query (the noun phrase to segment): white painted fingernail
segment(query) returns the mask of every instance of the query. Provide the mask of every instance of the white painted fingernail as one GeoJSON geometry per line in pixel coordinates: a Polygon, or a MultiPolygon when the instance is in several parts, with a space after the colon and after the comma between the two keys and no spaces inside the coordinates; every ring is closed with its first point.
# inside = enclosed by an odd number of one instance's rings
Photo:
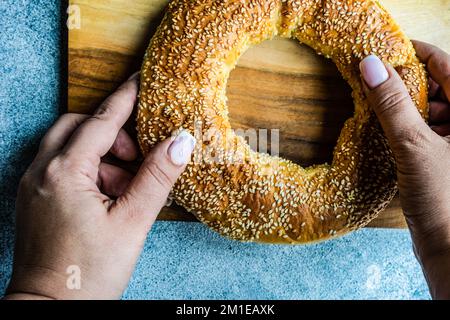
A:
{"type": "Polygon", "coordinates": [[[362,60],[360,64],[360,68],[363,78],[371,90],[375,88],[387,80],[388,80],[389,76],[385,66],[381,60],[377,56],[373,55],[369,55],[369,56],[362,60]]]}
{"type": "Polygon", "coordinates": [[[189,163],[196,143],[195,138],[188,132],[184,130],[177,136],[169,147],[168,152],[170,158],[173,164],[177,166],[181,166],[185,165],[189,163]]]}

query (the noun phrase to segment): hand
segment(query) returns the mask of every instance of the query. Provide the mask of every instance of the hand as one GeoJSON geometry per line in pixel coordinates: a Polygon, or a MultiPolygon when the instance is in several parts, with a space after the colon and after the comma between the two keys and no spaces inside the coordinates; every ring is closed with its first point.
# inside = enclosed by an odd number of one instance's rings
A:
{"type": "Polygon", "coordinates": [[[190,159],[195,140],[189,133],[184,132],[159,144],[144,160],[136,176],[122,168],[103,162],[104,156],[110,153],[122,161],[134,161],[138,156],[138,150],[132,139],[122,128],[132,112],[137,96],[139,75],[135,75],[106,100],[93,116],[70,114],[64,115],[48,132],[42,142],[37,156],[21,180],[17,198],[16,241],[12,280],[7,291],[7,299],[29,298],[34,299],[46,298],[55,299],[90,298],[103,299],[120,298],[129,281],[149,231],[161,209],[166,203],[170,190],[190,159]],[[76,275],[80,271],[81,288],[73,290],[73,286],[67,284],[71,275],[76,275]]]}
{"type": "Polygon", "coordinates": [[[402,207],[411,233],[416,255],[421,263],[434,298],[450,298],[450,103],[450,56],[438,48],[422,42],[413,42],[419,59],[425,63],[431,78],[429,82],[430,114],[431,128],[424,122],[411,99],[404,84],[394,68],[384,64],[375,56],[367,57],[360,65],[367,97],[383,128],[396,159],[399,191],[402,207]]]}

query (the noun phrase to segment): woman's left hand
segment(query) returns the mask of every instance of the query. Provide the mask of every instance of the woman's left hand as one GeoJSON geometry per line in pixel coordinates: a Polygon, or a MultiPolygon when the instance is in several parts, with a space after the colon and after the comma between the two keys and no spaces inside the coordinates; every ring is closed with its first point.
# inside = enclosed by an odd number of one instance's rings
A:
{"type": "Polygon", "coordinates": [[[70,114],[64,115],[49,131],[42,141],[38,155],[21,180],[16,204],[17,230],[13,274],[5,299],[91,299],[103,299],[120,298],[128,283],[149,231],[159,212],[166,203],[170,190],[190,159],[196,141],[189,133],[184,132],[159,144],[145,159],[136,175],[121,168],[104,162],[104,155],[111,154],[123,161],[134,161],[138,156],[138,148],[122,127],[131,115],[136,101],[139,75],[135,75],[106,100],[93,116],[70,114]]]}

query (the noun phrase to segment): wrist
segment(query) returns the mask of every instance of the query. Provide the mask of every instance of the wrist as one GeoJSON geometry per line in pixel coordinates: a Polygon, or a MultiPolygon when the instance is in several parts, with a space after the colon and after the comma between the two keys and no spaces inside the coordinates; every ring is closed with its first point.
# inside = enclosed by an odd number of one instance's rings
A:
{"type": "Polygon", "coordinates": [[[28,293],[22,293],[16,292],[18,293],[12,293],[8,294],[3,297],[3,300],[55,300],[54,298],[40,295],[36,294],[28,293]]]}
{"type": "MultiPolygon", "coordinates": [[[[450,252],[450,221],[448,222],[444,219],[437,219],[432,215],[428,214],[412,215],[405,212],[405,217],[414,245],[414,252],[419,259],[432,259],[446,254],[450,252]]],[[[444,214],[439,216],[445,216],[444,214]]],[[[449,213],[448,217],[450,217],[449,213]]]]}
{"type": "Polygon", "coordinates": [[[82,299],[89,299],[93,298],[87,290],[79,289],[72,289],[68,284],[68,277],[66,274],[62,274],[50,269],[39,267],[14,267],[13,274],[11,280],[5,295],[4,299],[9,300],[59,300],[82,299]]]}
{"type": "Polygon", "coordinates": [[[450,299],[450,229],[446,223],[441,223],[437,226],[432,223],[432,218],[425,222],[422,218],[427,216],[422,216],[414,218],[406,216],[411,235],[413,242],[414,253],[421,266],[430,290],[430,293],[433,299],[450,299]]]}
{"type": "Polygon", "coordinates": [[[433,299],[450,299],[450,249],[439,254],[430,255],[421,257],[416,253],[416,255],[421,265],[422,269],[430,290],[430,293],[433,299]]]}

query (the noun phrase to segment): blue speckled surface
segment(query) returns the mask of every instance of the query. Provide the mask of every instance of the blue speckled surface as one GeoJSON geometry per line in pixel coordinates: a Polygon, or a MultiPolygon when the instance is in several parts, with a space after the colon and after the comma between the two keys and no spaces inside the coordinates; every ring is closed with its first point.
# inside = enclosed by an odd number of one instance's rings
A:
{"type": "MultiPolygon", "coordinates": [[[[409,234],[403,230],[381,230],[367,229],[359,231],[343,238],[316,245],[294,247],[237,243],[221,238],[198,223],[158,222],[149,237],[125,297],[135,299],[187,299],[210,298],[227,299],[231,298],[248,299],[429,299],[429,294],[419,266],[412,253],[409,234]]],[[[0,229],[0,292],[6,287],[11,270],[13,235],[14,196],[19,177],[30,161],[38,140],[60,112],[59,100],[64,86],[59,85],[61,51],[59,0],[1,0],[0,5],[0,229]]]]}

